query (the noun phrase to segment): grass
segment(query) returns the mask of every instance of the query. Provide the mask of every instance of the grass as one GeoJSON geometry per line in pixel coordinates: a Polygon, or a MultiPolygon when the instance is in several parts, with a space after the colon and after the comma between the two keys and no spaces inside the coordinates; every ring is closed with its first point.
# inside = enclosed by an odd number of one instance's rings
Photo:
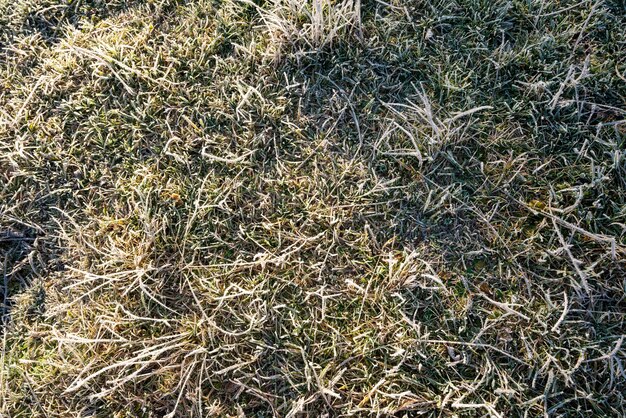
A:
{"type": "Polygon", "coordinates": [[[0,0],[0,262],[3,269],[0,386],[0,417],[409,416],[571,417],[625,416],[626,282],[626,7],[622,1],[344,0],[198,0],[192,1],[0,0]]]}

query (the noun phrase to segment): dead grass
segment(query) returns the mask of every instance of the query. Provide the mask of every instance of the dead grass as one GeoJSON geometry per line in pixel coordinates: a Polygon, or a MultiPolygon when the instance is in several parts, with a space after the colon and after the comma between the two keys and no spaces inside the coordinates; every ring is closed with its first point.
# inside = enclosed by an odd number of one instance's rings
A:
{"type": "Polygon", "coordinates": [[[3,271],[0,394],[0,417],[409,416],[624,416],[626,280],[625,39],[624,5],[616,1],[342,1],[84,1],[0,1],[0,260],[3,271]]]}

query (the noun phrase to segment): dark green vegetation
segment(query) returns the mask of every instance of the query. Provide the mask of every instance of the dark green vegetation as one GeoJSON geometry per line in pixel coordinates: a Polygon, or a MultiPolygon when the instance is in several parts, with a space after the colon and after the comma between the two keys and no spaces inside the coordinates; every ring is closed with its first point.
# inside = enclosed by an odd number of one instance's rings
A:
{"type": "Polygon", "coordinates": [[[333,2],[284,0],[192,1],[0,0],[0,250],[2,303],[0,417],[36,417],[373,416],[625,416],[626,306],[626,11],[623,1],[504,1],[454,0],[333,2]]]}

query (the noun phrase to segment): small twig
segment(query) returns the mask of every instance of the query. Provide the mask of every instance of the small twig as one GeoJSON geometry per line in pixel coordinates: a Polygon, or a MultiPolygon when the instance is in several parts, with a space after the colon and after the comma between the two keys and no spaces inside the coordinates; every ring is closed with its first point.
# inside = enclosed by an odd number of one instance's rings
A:
{"type": "Polygon", "coordinates": [[[569,305],[567,293],[566,291],[563,292],[564,298],[563,307],[563,311],[561,315],[557,321],[551,329],[552,333],[553,332],[557,331],[560,325],[563,321],[565,318],[567,314],[569,309],[569,305]]]}
{"type": "Polygon", "coordinates": [[[497,307],[509,313],[517,316],[527,321],[530,321],[530,317],[527,316],[513,309],[507,304],[496,301],[490,298],[482,292],[480,292],[476,293],[486,300],[497,307]]]}
{"type": "Polygon", "coordinates": [[[588,363],[593,362],[607,360],[612,359],[619,351],[626,336],[622,335],[611,352],[599,357],[593,359],[585,360],[584,363],[588,363]]]}
{"type": "Polygon", "coordinates": [[[591,289],[589,288],[587,276],[580,268],[582,262],[574,257],[569,248],[571,246],[566,243],[564,238],[560,231],[560,229],[557,225],[556,220],[552,219],[553,226],[562,245],[563,250],[565,251],[569,258],[576,272],[581,280],[581,284],[585,291],[587,295],[591,295],[591,289]]]}

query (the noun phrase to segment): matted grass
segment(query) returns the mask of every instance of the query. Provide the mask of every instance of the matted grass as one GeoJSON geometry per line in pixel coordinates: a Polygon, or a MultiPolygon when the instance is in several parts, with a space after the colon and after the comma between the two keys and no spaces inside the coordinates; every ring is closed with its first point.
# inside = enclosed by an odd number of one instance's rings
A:
{"type": "Polygon", "coordinates": [[[625,416],[626,304],[626,78],[626,10],[622,1],[490,1],[468,0],[383,1],[279,0],[118,1],[0,0],[0,261],[3,269],[0,389],[0,417],[411,416],[625,416]]]}

